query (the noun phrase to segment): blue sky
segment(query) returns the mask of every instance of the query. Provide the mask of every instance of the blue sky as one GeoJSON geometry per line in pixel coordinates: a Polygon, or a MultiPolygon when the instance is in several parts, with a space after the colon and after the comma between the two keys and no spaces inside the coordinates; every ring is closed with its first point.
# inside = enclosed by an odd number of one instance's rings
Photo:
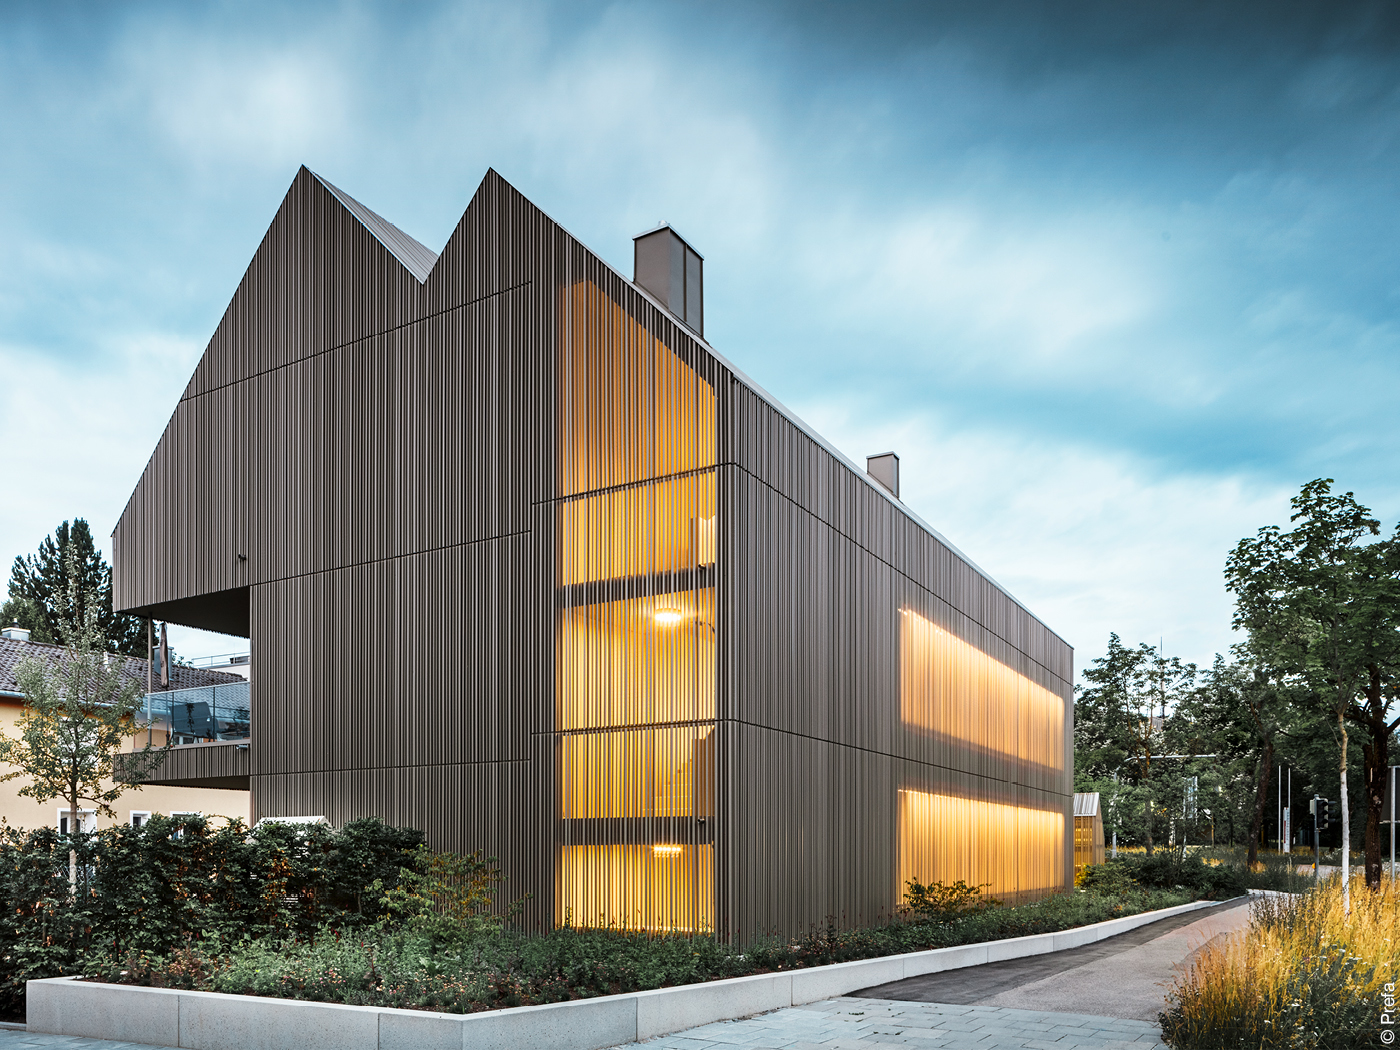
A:
{"type": "MultiPolygon", "coordinates": [[[[0,8],[0,429],[7,479],[0,505],[0,559],[29,551],[63,518],[82,515],[108,533],[298,165],[304,163],[436,249],[440,248],[489,165],[625,273],[633,234],[668,219],[707,256],[706,333],[721,351],[855,459],[891,448],[901,453],[905,500],[1072,643],[1080,665],[1102,652],[1109,630],[1203,662],[1232,642],[1221,567],[1236,540],[1287,516],[1287,499],[1306,479],[1330,475],[1393,523],[1400,514],[1400,325],[1400,17],[1381,5],[863,4],[7,4],[0,8]]],[[[188,655],[229,648],[226,639],[176,635],[188,655]]]]}

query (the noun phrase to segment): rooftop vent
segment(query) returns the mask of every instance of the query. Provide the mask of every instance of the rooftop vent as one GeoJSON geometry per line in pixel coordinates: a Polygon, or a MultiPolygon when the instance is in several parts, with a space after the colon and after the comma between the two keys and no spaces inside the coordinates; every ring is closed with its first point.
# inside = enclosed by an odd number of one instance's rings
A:
{"type": "Polygon", "coordinates": [[[28,642],[30,638],[30,630],[19,627],[17,624],[0,629],[0,638],[7,640],[23,642],[28,642]]]}
{"type": "Polygon", "coordinates": [[[898,499],[900,493],[899,470],[899,457],[893,451],[867,457],[867,472],[869,476],[898,499]]]}
{"type": "Polygon", "coordinates": [[[703,257],[698,253],[667,224],[663,224],[634,238],[634,281],[657,299],[681,322],[703,337],[703,257]]]}

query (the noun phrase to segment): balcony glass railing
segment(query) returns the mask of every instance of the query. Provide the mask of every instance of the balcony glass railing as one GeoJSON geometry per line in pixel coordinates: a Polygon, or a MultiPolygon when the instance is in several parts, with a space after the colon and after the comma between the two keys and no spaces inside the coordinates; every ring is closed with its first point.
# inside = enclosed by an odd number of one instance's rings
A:
{"type": "Polygon", "coordinates": [[[250,682],[238,682],[229,684],[151,693],[145,695],[145,720],[151,724],[151,733],[156,744],[162,743],[166,737],[174,744],[247,739],[250,735],[250,682]]]}

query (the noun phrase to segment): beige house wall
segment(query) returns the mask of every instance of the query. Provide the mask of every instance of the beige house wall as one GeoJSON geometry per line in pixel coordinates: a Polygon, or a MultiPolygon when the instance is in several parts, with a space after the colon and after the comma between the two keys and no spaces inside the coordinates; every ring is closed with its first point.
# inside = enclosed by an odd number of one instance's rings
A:
{"type": "MultiPolygon", "coordinates": [[[[197,812],[209,817],[238,818],[247,823],[251,815],[250,793],[246,791],[163,786],[132,786],[112,805],[116,818],[97,816],[97,828],[130,823],[131,812],[148,812],[168,815],[173,812],[197,812]]],[[[18,792],[31,781],[22,776],[0,783],[0,816],[9,826],[29,829],[42,826],[55,827],[59,810],[65,808],[64,803],[56,799],[40,803],[18,792]]],[[[12,738],[17,736],[22,703],[14,698],[0,697],[0,731],[12,738]]],[[[14,771],[14,767],[0,764],[0,775],[14,771]]],[[[94,808],[89,802],[82,808],[94,808]]]]}

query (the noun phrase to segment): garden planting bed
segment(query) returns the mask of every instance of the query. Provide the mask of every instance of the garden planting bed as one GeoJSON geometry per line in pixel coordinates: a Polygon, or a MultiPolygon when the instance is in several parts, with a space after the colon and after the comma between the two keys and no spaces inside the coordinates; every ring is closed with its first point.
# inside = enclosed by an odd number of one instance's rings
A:
{"type": "Polygon", "coordinates": [[[397,1050],[556,1048],[560,1050],[594,1050],[671,1033],[703,1024],[826,999],[863,988],[915,976],[1080,947],[1177,914],[1217,906],[1215,901],[1199,901],[1061,931],[652,990],[463,1014],[455,1014],[92,982],[70,977],[28,981],[27,1018],[29,1032],[106,1039],[203,1050],[397,1050]]]}

